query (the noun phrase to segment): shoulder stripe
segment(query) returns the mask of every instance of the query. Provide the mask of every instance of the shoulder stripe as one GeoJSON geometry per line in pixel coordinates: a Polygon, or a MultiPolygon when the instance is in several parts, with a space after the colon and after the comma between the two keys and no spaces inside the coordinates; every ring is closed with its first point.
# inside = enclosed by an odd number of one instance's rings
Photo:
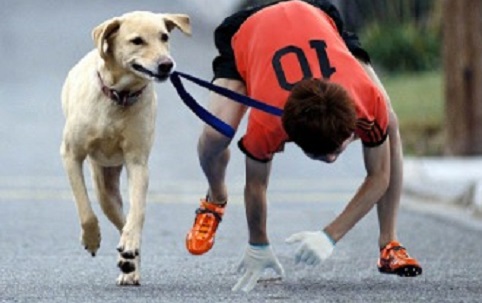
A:
{"type": "Polygon", "coordinates": [[[375,121],[371,121],[367,119],[358,119],[356,125],[356,126],[359,130],[360,131],[364,133],[366,137],[365,140],[367,140],[372,143],[376,143],[382,141],[386,135],[383,130],[381,126],[375,121]]]}
{"type": "Polygon", "coordinates": [[[367,130],[371,130],[373,128],[374,122],[367,119],[361,118],[357,120],[356,126],[361,129],[367,130]]]}

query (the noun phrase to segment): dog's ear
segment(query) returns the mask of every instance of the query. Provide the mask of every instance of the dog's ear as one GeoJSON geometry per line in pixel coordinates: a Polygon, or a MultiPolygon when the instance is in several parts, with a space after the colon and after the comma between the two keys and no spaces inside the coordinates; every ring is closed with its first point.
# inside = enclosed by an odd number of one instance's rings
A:
{"type": "Polygon", "coordinates": [[[120,27],[120,19],[116,18],[113,18],[102,23],[93,29],[92,33],[92,37],[98,50],[100,54],[103,59],[107,59],[109,50],[109,46],[107,42],[106,44],[108,38],[112,36],[120,27]]]}
{"type": "Polygon", "coordinates": [[[180,29],[183,33],[189,36],[191,35],[191,29],[190,18],[188,15],[182,14],[163,14],[162,16],[169,32],[173,30],[176,27],[180,29]]]}

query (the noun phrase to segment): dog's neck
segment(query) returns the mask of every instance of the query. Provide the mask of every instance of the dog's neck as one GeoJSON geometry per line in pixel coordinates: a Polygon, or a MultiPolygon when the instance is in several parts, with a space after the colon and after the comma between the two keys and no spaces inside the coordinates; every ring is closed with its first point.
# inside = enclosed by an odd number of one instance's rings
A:
{"type": "Polygon", "coordinates": [[[113,101],[118,105],[124,107],[132,106],[134,104],[138,101],[140,96],[143,92],[147,85],[144,86],[138,90],[135,91],[125,90],[120,91],[107,86],[101,76],[100,72],[96,72],[100,83],[101,89],[105,96],[106,96],[113,101]]]}

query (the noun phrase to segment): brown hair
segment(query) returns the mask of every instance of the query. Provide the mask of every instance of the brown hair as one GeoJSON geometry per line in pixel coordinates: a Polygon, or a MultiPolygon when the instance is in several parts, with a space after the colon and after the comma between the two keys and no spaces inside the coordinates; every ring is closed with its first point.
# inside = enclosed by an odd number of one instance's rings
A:
{"type": "Polygon", "coordinates": [[[337,84],[321,79],[304,79],[296,84],[293,88],[289,96],[283,112],[282,119],[283,126],[290,139],[302,149],[306,153],[317,155],[324,155],[335,152],[342,144],[355,130],[357,120],[354,102],[343,87],[337,84]]]}

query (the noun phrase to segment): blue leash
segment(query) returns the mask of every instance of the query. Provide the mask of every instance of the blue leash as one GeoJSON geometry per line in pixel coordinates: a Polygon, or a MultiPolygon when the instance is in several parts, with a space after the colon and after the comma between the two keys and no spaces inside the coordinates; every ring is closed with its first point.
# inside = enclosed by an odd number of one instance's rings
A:
{"type": "Polygon", "coordinates": [[[200,105],[197,102],[186,90],[181,80],[181,77],[186,79],[200,86],[208,89],[221,95],[240,103],[263,111],[276,116],[282,116],[283,110],[237,93],[223,87],[218,86],[206,81],[181,72],[176,71],[171,74],[170,79],[176,90],[183,101],[200,119],[227,137],[232,138],[236,131],[228,124],[224,122],[212,114],[200,105]]]}

